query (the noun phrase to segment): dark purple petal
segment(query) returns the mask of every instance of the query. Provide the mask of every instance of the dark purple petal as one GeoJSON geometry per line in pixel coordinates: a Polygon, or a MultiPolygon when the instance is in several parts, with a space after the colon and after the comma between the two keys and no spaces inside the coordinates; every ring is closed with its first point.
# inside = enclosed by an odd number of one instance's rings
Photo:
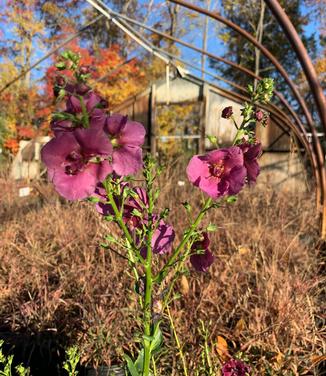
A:
{"type": "Polygon", "coordinates": [[[174,240],[175,236],[175,234],[174,230],[172,226],[167,224],[162,220],[161,220],[157,228],[154,232],[152,239],[152,245],[153,253],[158,254],[164,254],[170,252],[172,248],[172,244],[174,240]]]}
{"type": "Polygon", "coordinates": [[[243,187],[245,183],[245,179],[247,172],[245,167],[243,166],[238,166],[236,167],[235,167],[231,170],[227,179],[228,183],[229,183],[228,192],[229,195],[234,195],[240,192],[240,191],[243,187]]]}
{"type": "Polygon", "coordinates": [[[246,376],[250,374],[251,370],[251,368],[240,360],[231,359],[226,363],[223,365],[222,370],[222,376],[246,376]]]}
{"type": "Polygon", "coordinates": [[[214,255],[207,249],[206,248],[203,254],[197,254],[193,255],[190,257],[190,261],[195,270],[201,272],[206,272],[208,269],[213,263],[215,259],[214,255]]]}
{"type": "Polygon", "coordinates": [[[118,136],[126,124],[128,120],[128,118],[129,117],[118,114],[113,114],[106,119],[105,130],[112,136],[118,136]]]}
{"type": "Polygon", "coordinates": [[[68,132],[74,130],[75,128],[72,122],[68,120],[54,120],[56,121],[51,121],[50,125],[51,129],[54,133],[56,135],[60,132],[68,132]]]}
{"type": "Polygon", "coordinates": [[[90,128],[99,129],[103,130],[104,125],[106,120],[106,115],[104,111],[100,109],[96,108],[91,112],[90,119],[90,128]]]}
{"type": "Polygon", "coordinates": [[[196,240],[198,241],[194,242],[191,248],[193,249],[191,250],[203,250],[208,249],[208,248],[210,244],[210,240],[207,232],[204,232],[201,234],[202,238],[201,240],[196,240]]]}
{"type": "Polygon", "coordinates": [[[73,95],[70,95],[67,100],[66,105],[67,112],[75,114],[78,113],[82,112],[81,102],[79,98],[73,95]]]}

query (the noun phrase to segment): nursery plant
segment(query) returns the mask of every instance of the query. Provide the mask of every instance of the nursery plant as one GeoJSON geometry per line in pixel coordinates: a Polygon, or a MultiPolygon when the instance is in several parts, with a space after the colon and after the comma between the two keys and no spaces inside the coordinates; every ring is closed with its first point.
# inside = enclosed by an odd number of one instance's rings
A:
{"type": "MultiPolygon", "coordinates": [[[[214,252],[210,247],[210,233],[216,229],[214,223],[203,227],[202,222],[207,212],[232,203],[237,199],[237,195],[246,185],[254,184],[259,174],[258,159],[262,152],[261,143],[255,138],[255,127],[257,122],[267,125],[268,113],[260,108],[260,104],[265,104],[270,101],[273,90],[273,79],[266,78],[258,82],[255,88],[249,84],[248,91],[250,99],[242,108],[242,121],[239,125],[235,120],[232,107],[224,108],[221,115],[237,128],[235,139],[228,147],[218,148],[218,140],[213,136],[208,137],[214,149],[202,155],[194,155],[190,160],[186,170],[190,184],[203,192],[201,206],[196,207],[189,202],[184,202],[181,207],[156,209],[160,191],[157,180],[163,169],[150,154],[143,155],[143,147],[146,133],[143,125],[120,114],[108,114],[108,102],[87,84],[93,67],[79,66],[79,56],[67,50],[61,56],[57,66],[58,71],[54,90],[59,111],[53,114],[51,124],[54,137],[42,148],[42,159],[47,167],[49,179],[61,196],[69,200],[89,200],[105,221],[114,223],[119,230],[118,236],[111,233],[107,234],[102,245],[109,252],[114,252],[127,260],[134,283],[134,291],[138,300],[141,335],[135,334],[135,341],[139,342],[139,354],[133,360],[129,353],[124,355],[127,371],[131,376],[156,374],[155,355],[165,343],[160,327],[163,316],[173,298],[174,285],[187,266],[195,272],[207,272],[214,261],[214,252]],[[169,217],[177,210],[185,210],[184,230],[179,243],[175,241],[176,235],[173,227],[169,222],[169,217]]],[[[237,360],[232,360],[222,366],[222,375],[244,375],[250,373],[250,367],[237,360]]]]}

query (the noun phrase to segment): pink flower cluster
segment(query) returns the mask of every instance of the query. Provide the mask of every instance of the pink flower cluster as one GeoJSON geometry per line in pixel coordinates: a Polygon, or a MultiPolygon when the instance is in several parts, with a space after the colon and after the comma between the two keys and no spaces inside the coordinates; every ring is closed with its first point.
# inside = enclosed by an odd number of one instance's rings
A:
{"type": "Polygon", "coordinates": [[[232,359],[223,365],[222,370],[222,376],[249,376],[251,371],[251,368],[240,360],[232,359]]]}
{"type": "MultiPolygon", "coordinates": [[[[123,205],[123,212],[122,210],[123,219],[133,237],[136,244],[139,249],[142,256],[146,258],[147,253],[145,245],[146,243],[146,238],[140,238],[139,233],[142,233],[143,225],[148,223],[147,211],[148,207],[148,197],[146,191],[140,187],[132,188],[132,194],[129,194],[123,205]],[[137,211],[137,216],[134,212],[137,211]]],[[[175,232],[172,226],[168,224],[155,213],[153,216],[153,225],[155,229],[152,239],[151,245],[154,254],[165,254],[171,251],[173,242],[175,237],[175,232]]],[[[97,204],[97,209],[100,214],[105,215],[110,215],[114,214],[113,208],[107,200],[106,192],[103,186],[97,186],[96,193],[100,200],[97,204]]],[[[115,202],[120,211],[121,211],[123,190],[131,187],[125,182],[121,187],[121,196],[115,198],[115,202]]]]}
{"type": "Polygon", "coordinates": [[[214,199],[227,195],[234,195],[240,192],[246,181],[250,184],[255,182],[260,171],[257,159],[261,153],[261,143],[251,144],[245,142],[239,145],[215,150],[203,155],[195,155],[190,161],[187,168],[187,172],[188,178],[194,185],[198,187],[209,196],[214,199]]]}
{"type": "Polygon", "coordinates": [[[142,147],[145,136],[145,130],[142,124],[134,121],[129,121],[127,117],[117,114],[108,117],[103,108],[107,103],[87,86],[80,91],[79,85],[70,85],[66,101],[66,107],[64,112],[60,113],[61,117],[57,120],[52,120],[51,127],[55,136],[43,148],[41,153],[43,161],[48,169],[48,174],[56,189],[62,196],[70,200],[84,199],[92,195],[95,191],[97,184],[101,182],[110,174],[114,172],[118,175],[123,176],[137,173],[142,167],[142,147]]]}

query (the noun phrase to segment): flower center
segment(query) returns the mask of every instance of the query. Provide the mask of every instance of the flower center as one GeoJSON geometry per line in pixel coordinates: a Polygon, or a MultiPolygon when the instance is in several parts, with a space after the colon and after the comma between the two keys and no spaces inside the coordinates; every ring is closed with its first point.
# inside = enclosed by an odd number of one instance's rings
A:
{"type": "Polygon", "coordinates": [[[83,156],[80,152],[76,151],[72,151],[66,158],[65,169],[65,173],[68,175],[75,175],[84,170],[85,167],[89,160],[89,158],[85,156],[83,156]]]}
{"type": "Polygon", "coordinates": [[[115,148],[119,146],[117,138],[111,138],[111,143],[114,149],[115,148]]]}
{"type": "Polygon", "coordinates": [[[210,164],[209,169],[211,176],[217,177],[220,178],[224,171],[224,167],[223,162],[218,162],[216,163],[210,164]]]}

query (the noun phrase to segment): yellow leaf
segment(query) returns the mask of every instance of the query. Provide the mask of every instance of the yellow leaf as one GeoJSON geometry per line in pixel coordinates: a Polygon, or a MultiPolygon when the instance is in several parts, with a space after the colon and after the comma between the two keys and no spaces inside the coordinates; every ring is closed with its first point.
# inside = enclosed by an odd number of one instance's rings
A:
{"type": "Polygon", "coordinates": [[[246,325],[245,320],[242,318],[240,318],[236,325],[234,329],[234,332],[235,336],[239,336],[244,329],[245,329],[246,325]]]}
{"type": "Polygon", "coordinates": [[[244,255],[249,253],[250,251],[250,249],[244,246],[238,246],[238,251],[240,255],[244,255]]]}
{"type": "Polygon", "coordinates": [[[282,364],[284,360],[284,354],[280,352],[278,352],[278,354],[273,358],[274,360],[279,366],[282,365],[282,364]]]}
{"type": "Polygon", "coordinates": [[[223,361],[227,359],[230,357],[228,351],[228,346],[226,341],[223,337],[219,336],[217,338],[217,345],[216,343],[217,352],[222,361],[223,361]]]}
{"type": "Polygon", "coordinates": [[[310,357],[312,363],[315,365],[321,362],[326,360],[326,355],[313,355],[312,357],[311,355],[311,359],[310,357]]]}
{"type": "Polygon", "coordinates": [[[182,275],[180,282],[180,291],[183,296],[188,295],[189,293],[189,284],[187,279],[186,276],[182,275]]]}

